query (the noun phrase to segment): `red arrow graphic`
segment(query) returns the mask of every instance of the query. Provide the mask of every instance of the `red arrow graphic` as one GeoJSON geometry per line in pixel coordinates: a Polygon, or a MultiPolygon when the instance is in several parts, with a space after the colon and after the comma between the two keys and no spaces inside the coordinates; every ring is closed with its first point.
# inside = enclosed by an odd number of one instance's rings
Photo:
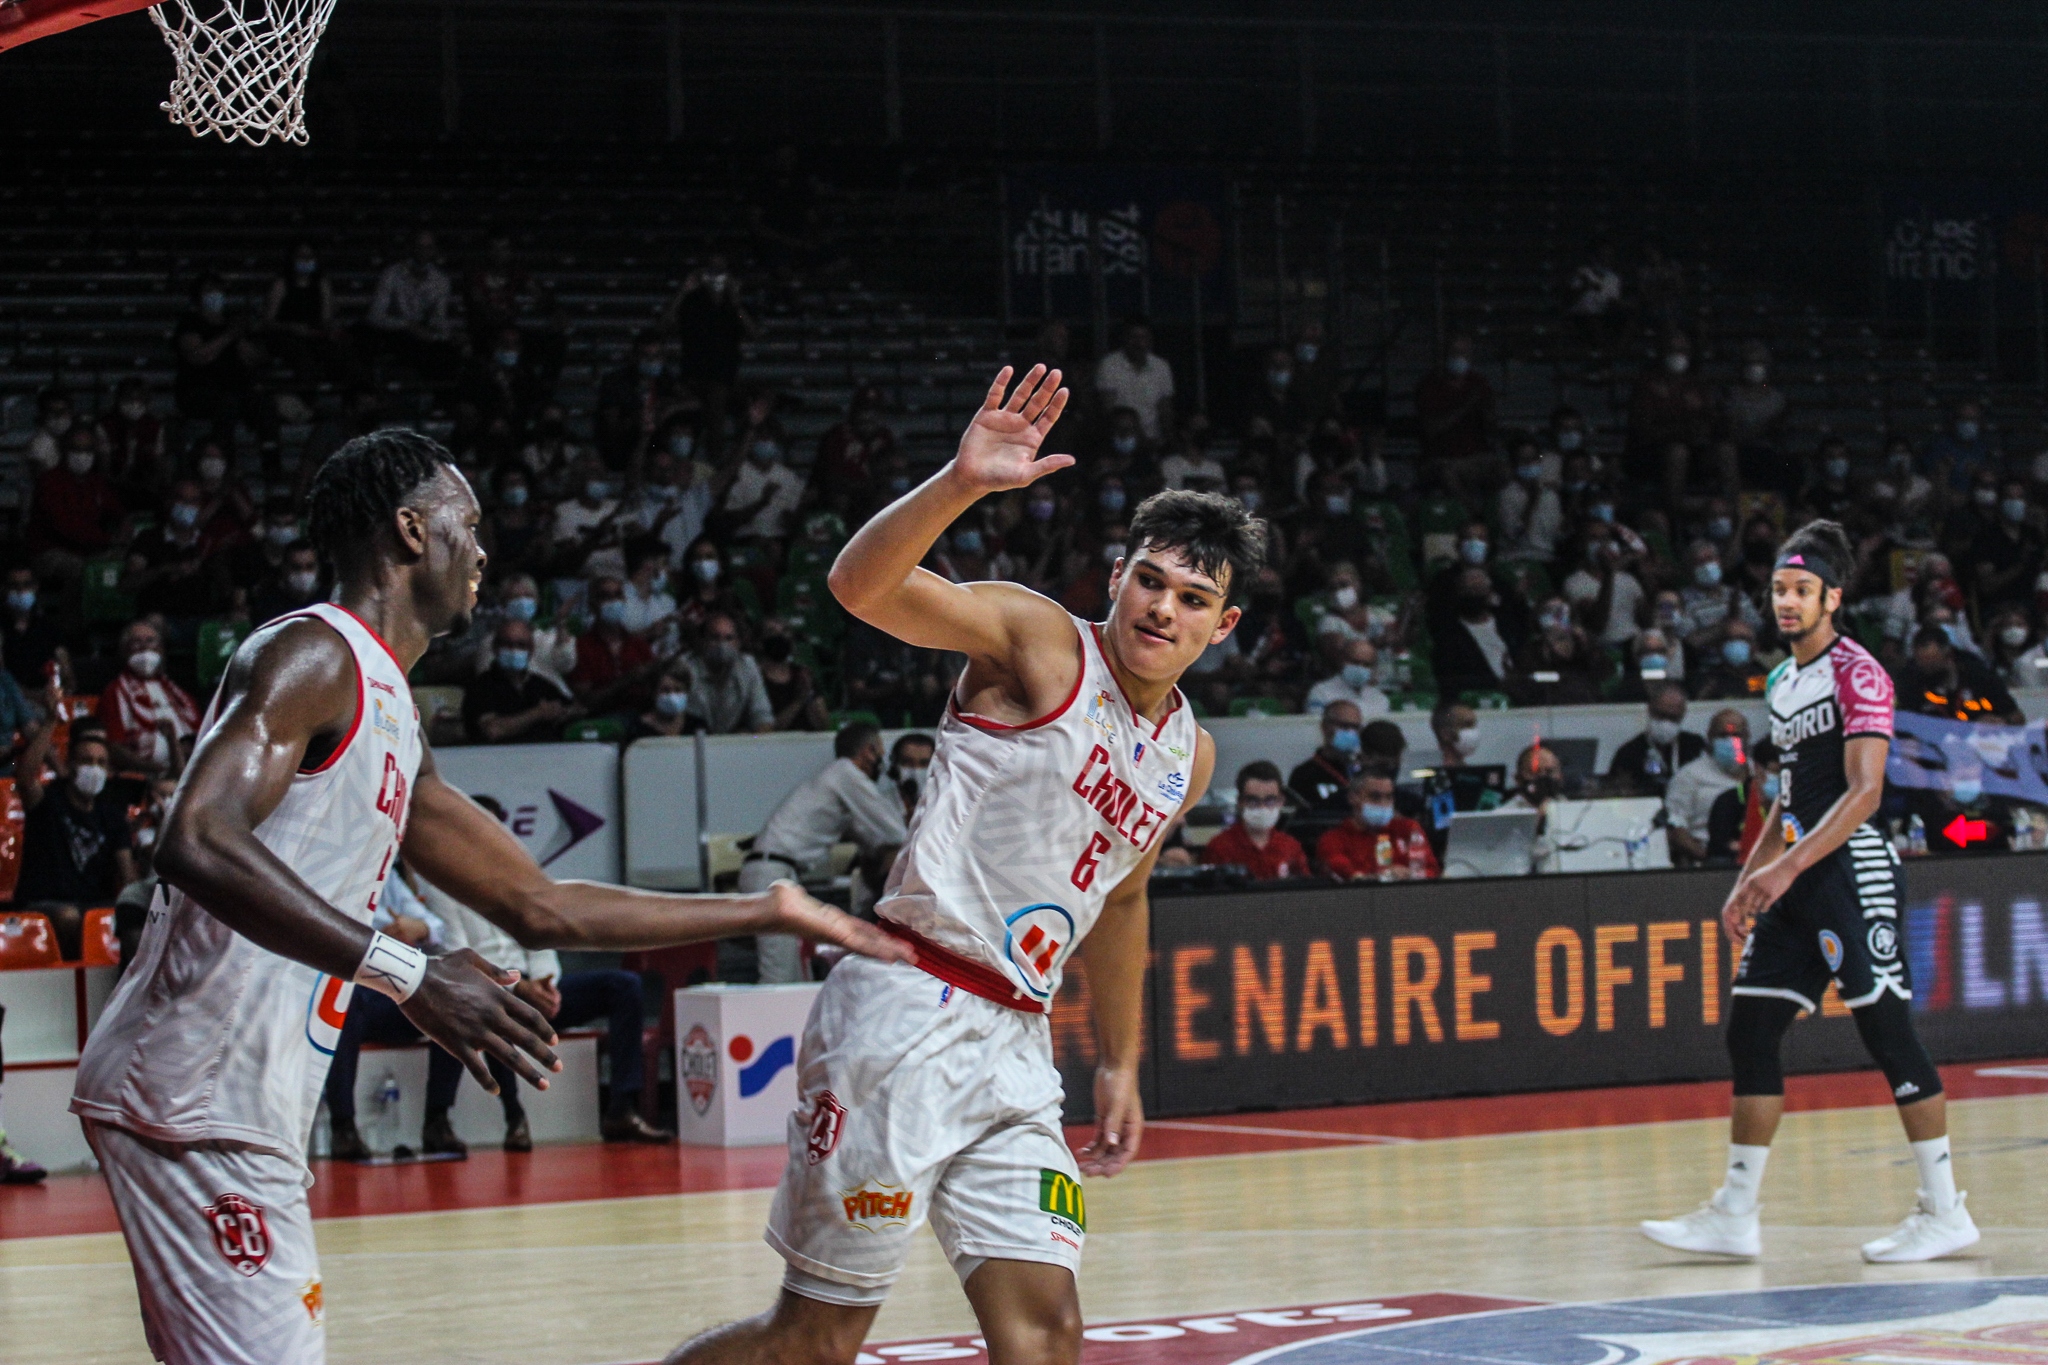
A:
{"type": "Polygon", "coordinates": [[[1959,847],[1966,847],[1971,841],[1982,841],[1988,838],[1987,823],[1981,820],[1970,820],[1960,814],[1942,831],[1948,839],[1959,847]]]}

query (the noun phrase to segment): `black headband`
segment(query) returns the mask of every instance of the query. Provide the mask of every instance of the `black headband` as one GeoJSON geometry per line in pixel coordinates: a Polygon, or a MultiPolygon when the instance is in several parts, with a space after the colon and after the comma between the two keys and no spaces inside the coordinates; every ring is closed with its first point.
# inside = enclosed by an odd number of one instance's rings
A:
{"type": "Polygon", "coordinates": [[[1822,580],[1824,587],[1835,588],[1842,586],[1833,566],[1821,556],[1799,552],[1781,555],[1774,567],[1774,571],[1789,568],[1799,569],[1813,574],[1822,580]]]}

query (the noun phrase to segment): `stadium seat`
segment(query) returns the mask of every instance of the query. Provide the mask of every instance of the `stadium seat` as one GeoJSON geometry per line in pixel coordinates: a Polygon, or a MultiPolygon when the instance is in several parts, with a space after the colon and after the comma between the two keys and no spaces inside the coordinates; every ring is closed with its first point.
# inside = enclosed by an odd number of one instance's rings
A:
{"type": "Polygon", "coordinates": [[[0,970],[20,970],[49,968],[63,965],[53,926],[47,917],[39,913],[10,912],[0,916],[0,970]]]}
{"type": "Polygon", "coordinates": [[[116,910],[112,907],[99,907],[88,910],[84,920],[82,942],[82,964],[89,967],[115,967],[121,963],[121,948],[116,933],[116,910]]]}

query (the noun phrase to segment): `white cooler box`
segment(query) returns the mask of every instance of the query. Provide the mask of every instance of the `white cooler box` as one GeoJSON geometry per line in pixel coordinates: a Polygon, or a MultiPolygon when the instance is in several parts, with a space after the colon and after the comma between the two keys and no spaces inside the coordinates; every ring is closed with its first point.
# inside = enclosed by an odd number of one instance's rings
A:
{"type": "Polygon", "coordinates": [[[674,992],[678,1133],[683,1143],[725,1147],[771,1145],[786,1142],[786,1121],[797,1102],[797,1051],[819,982],[775,985],[707,984],[674,992]]]}

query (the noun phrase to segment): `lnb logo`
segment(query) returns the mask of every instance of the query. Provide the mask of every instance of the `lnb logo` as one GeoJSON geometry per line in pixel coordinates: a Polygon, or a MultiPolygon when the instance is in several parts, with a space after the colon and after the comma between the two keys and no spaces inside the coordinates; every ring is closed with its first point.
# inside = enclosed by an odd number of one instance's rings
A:
{"type": "Polygon", "coordinates": [[[772,1041],[755,1057],[755,1043],[746,1034],[733,1036],[727,1046],[728,1054],[739,1067],[739,1091],[741,1098],[749,1098],[760,1093],[768,1087],[780,1071],[793,1065],[795,1061],[795,1041],[793,1035],[785,1035],[772,1041]]]}

